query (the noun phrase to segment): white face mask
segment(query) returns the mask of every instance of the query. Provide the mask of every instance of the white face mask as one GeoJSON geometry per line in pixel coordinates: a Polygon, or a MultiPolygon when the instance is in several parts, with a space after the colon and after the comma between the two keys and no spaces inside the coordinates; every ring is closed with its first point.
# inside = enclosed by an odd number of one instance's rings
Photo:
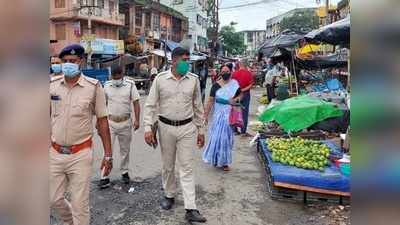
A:
{"type": "Polygon", "coordinates": [[[112,82],[112,84],[118,87],[122,85],[123,83],[123,79],[113,79],[112,82]]]}

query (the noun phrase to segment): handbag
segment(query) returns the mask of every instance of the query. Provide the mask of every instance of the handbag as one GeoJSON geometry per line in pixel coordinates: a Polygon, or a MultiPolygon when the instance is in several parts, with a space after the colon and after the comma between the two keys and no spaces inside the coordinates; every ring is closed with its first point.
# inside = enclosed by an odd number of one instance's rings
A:
{"type": "Polygon", "coordinates": [[[232,106],[231,109],[229,117],[229,124],[234,127],[242,128],[244,127],[244,123],[243,119],[242,110],[240,106],[232,106]]]}

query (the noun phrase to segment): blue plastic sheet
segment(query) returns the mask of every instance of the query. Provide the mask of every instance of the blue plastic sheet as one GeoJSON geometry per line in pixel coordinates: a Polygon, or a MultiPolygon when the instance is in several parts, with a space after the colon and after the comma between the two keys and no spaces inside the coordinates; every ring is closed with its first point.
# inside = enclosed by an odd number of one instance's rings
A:
{"type": "Polygon", "coordinates": [[[331,79],[327,80],[323,83],[315,83],[312,87],[313,91],[318,92],[331,91],[344,90],[343,84],[338,80],[336,79],[331,79]]]}
{"type": "Polygon", "coordinates": [[[339,90],[343,89],[343,85],[341,83],[338,79],[331,79],[326,81],[326,85],[328,89],[333,91],[338,90],[339,90]]]}
{"type": "MultiPolygon", "coordinates": [[[[268,165],[270,169],[273,181],[310,187],[328,190],[346,192],[350,192],[350,178],[342,174],[339,169],[335,165],[331,164],[324,169],[326,170],[322,172],[317,170],[308,170],[286,165],[272,161],[270,152],[264,139],[259,139],[259,143],[261,148],[261,152],[265,157],[268,161],[268,165]]],[[[332,143],[327,145],[331,148],[331,154],[333,153],[337,154],[337,147],[333,148],[334,144],[332,143]]]]}
{"type": "Polygon", "coordinates": [[[109,76],[109,70],[107,69],[86,69],[81,72],[86,76],[99,80],[102,85],[108,80],[109,76]]]}

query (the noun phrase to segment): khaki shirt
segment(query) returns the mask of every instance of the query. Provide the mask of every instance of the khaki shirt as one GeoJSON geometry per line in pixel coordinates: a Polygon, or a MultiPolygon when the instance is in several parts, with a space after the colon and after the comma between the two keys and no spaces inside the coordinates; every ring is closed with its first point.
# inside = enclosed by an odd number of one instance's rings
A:
{"type": "Polygon", "coordinates": [[[189,118],[193,118],[193,122],[198,129],[200,134],[204,134],[204,110],[201,98],[200,85],[197,75],[190,73],[178,80],[172,74],[171,70],[168,70],[157,75],[152,85],[144,107],[144,121],[145,131],[151,131],[151,126],[155,121],[157,110],[159,115],[172,120],[184,120],[189,118]]]}
{"type": "Polygon", "coordinates": [[[53,78],[50,84],[51,120],[51,139],[58,144],[68,146],[82,143],[92,137],[93,131],[93,118],[94,114],[98,118],[106,117],[108,114],[107,112],[105,96],[103,88],[97,80],[81,75],[77,83],[70,89],[65,82],[64,76],[53,78]]]}
{"type": "Polygon", "coordinates": [[[108,111],[110,115],[118,116],[122,116],[131,114],[132,110],[132,102],[139,100],[140,96],[134,82],[124,79],[123,84],[119,87],[113,85],[112,81],[105,82],[104,89],[105,93],[108,107],[108,111]]]}

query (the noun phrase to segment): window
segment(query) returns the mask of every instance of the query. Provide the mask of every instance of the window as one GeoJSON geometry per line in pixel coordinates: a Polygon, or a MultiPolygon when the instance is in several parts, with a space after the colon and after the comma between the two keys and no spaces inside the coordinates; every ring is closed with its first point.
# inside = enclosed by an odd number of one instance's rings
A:
{"type": "Polygon", "coordinates": [[[55,0],[55,8],[65,8],[65,0],[55,0]]]}
{"type": "Polygon", "coordinates": [[[138,26],[142,26],[142,8],[140,7],[136,7],[135,12],[135,25],[138,26]]]}
{"type": "Polygon", "coordinates": [[[158,31],[160,28],[160,14],[156,13],[154,13],[153,16],[153,30],[158,31]]]}
{"type": "Polygon", "coordinates": [[[112,16],[114,13],[115,7],[114,2],[110,1],[109,4],[109,14],[112,16]]]}
{"type": "Polygon", "coordinates": [[[150,12],[146,12],[145,15],[145,28],[151,28],[151,14],[150,12]]]}
{"type": "Polygon", "coordinates": [[[197,15],[197,23],[198,25],[202,25],[202,18],[198,13],[197,15]]]}
{"type": "Polygon", "coordinates": [[[182,4],[183,2],[183,0],[173,0],[173,3],[171,4],[182,4]]]}
{"type": "Polygon", "coordinates": [[[247,32],[247,38],[248,42],[253,42],[253,33],[249,32],[248,34],[247,32]]]}
{"type": "Polygon", "coordinates": [[[207,24],[208,24],[207,18],[204,18],[203,21],[203,26],[201,27],[206,28],[207,28],[207,24]]]}
{"type": "Polygon", "coordinates": [[[104,8],[104,0],[97,0],[97,6],[100,8],[104,8]]]}
{"type": "Polygon", "coordinates": [[[56,36],[56,40],[66,40],[66,25],[64,24],[56,24],[55,27],[56,36]]]}

